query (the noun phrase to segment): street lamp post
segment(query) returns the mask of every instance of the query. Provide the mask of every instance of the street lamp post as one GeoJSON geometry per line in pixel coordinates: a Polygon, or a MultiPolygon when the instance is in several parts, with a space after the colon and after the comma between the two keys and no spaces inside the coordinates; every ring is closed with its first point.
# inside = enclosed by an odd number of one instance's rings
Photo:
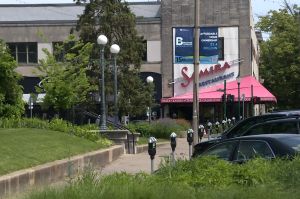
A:
{"type": "Polygon", "coordinates": [[[31,95],[30,94],[29,100],[29,104],[30,114],[30,118],[32,118],[32,117],[33,113],[32,115],[33,109],[33,100],[31,95]]]}
{"type": "Polygon", "coordinates": [[[199,58],[199,46],[200,26],[200,0],[194,0],[194,6],[195,10],[194,15],[194,69],[193,88],[193,113],[192,128],[194,132],[193,143],[194,146],[198,143],[198,139],[199,111],[199,92],[198,94],[199,88],[199,67],[200,63],[199,58]]]}
{"type": "Polygon", "coordinates": [[[113,61],[114,77],[114,120],[115,124],[119,123],[118,114],[118,101],[117,97],[118,99],[117,86],[117,70],[116,57],[120,50],[120,48],[117,44],[114,44],[110,47],[110,51],[113,55],[113,61]]]}
{"type": "Polygon", "coordinates": [[[238,91],[238,120],[240,120],[240,78],[238,75],[237,79],[238,91]]]}
{"type": "Polygon", "coordinates": [[[108,40],[106,36],[105,35],[101,35],[97,38],[97,42],[100,46],[100,58],[101,76],[101,80],[99,80],[99,93],[100,91],[100,84],[101,86],[101,94],[100,92],[101,98],[101,117],[100,126],[100,130],[105,130],[107,129],[106,124],[106,110],[105,105],[106,107],[105,100],[105,89],[104,72],[104,46],[107,44],[108,40]]]}
{"type": "MultiPolygon", "coordinates": [[[[146,79],[146,81],[148,84],[152,84],[154,80],[152,76],[148,76],[146,79]]],[[[148,108],[148,115],[149,125],[151,121],[151,104],[148,108]]]]}
{"type": "Polygon", "coordinates": [[[227,113],[226,107],[227,103],[226,100],[227,102],[226,89],[226,80],[224,80],[224,94],[223,109],[223,120],[227,120],[227,114],[226,111],[227,113]]]}
{"type": "Polygon", "coordinates": [[[244,105],[245,99],[245,94],[242,94],[242,119],[246,118],[245,117],[244,109],[245,109],[244,105]]]}

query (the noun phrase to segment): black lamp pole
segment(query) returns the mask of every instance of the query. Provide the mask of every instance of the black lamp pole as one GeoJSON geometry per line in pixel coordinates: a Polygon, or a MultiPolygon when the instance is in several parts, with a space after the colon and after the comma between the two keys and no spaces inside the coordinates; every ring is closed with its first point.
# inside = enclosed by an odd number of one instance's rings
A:
{"type": "MultiPolygon", "coordinates": [[[[105,79],[104,70],[105,72],[104,67],[104,47],[107,42],[107,38],[105,35],[101,35],[97,38],[97,42],[100,46],[100,58],[101,76],[101,80],[99,80],[99,87],[101,84],[101,117],[100,126],[100,130],[105,130],[107,129],[106,122],[106,112],[105,95],[105,82],[104,77],[105,79]]],[[[100,89],[99,90],[100,92],[100,89]]]]}
{"type": "Polygon", "coordinates": [[[237,80],[238,90],[238,120],[240,120],[240,78],[239,76],[237,80]]]}

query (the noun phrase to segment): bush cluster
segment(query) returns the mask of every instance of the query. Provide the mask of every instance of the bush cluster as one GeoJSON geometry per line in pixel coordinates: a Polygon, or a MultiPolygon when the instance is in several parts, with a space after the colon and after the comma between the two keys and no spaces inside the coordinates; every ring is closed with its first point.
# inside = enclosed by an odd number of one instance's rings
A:
{"type": "Polygon", "coordinates": [[[280,159],[272,161],[261,159],[255,159],[243,164],[234,164],[212,157],[206,157],[204,158],[198,158],[191,161],[183,160],[177,161],[175,166],[164,164],[154,175],[150,175],[143,173],[134,174],[120,173],[116,173],[106,176],[102,176],[97,173],[90,171],[86,172],[82,177],[62,189],[47,189],[42,192],[31,194],[27,197],[31,199],[70,198],[105,198],[136,199],[141,198],[150,199],[175,198],[173,199],[190,198],[218,199],[221,198],[227,199],[236,198],[268,198],[277,199],[286,198],[293,199],[299,198],[300,172],[300,159],[298,156],[293,161],[280,159]]]}
{"type": "Polygon", "coordinates": [[[151,123],[145,121],[145,122],[134,123],[129,124],[128,128],[133,132],[137,132],[141,134],[141,136],[146,137],[155,136],[153,137],[160,138],[169,138],[170,134],[174,132],[179,136],[181,136],[183,132],[190,128],[191,126],[189,122],[185,120],[181,119],[177,120],[173,119],[165,118],[159,120],[151,121],[151,123]]]}
{"type": "Polygon", "coordinates": [[[61,119],[56,118],[50,121],[50,122],[43,120],[42,120],[35,118],[1,118],[0,121],[0,128],[31,128],[46,129],[63,132],[71,134],[80,137],[93,141],[98,141],[100,137],[99,137],[97,133],[93,132],[88,131],[92,129],[96,129],[95,127],[91,125],[81,126],[77,126],[70,123],[61,119]]]}

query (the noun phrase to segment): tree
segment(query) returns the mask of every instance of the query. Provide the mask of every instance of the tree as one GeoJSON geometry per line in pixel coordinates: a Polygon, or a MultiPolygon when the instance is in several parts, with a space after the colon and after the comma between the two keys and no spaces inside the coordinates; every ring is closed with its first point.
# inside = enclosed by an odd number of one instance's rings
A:
{"type": "Polygon", "coordinates": [[[278,100],[278,106],[281,108],[300,108],[299,102],[300,96],[300,23],[299,6],[287,6],[287,8],[276,11],[270,11],[267,16],[261,17],[257,25],[262,31],[270,33],[269,39],[261,43],[261,57],[260,61],[261,71],[261,75],[265,81],[265,85],[274,93],[278,100]]]}
{"type": "Polygon", "coordinates": [[[146,108],[149,107],[153,107],[154,103],[154,97],[153,99],[154,90],[154,86],[153,84],[149,84],[144,86],[139,86],[144,84],[143,83],[139,77],[138,74],[134,74],[133,75],[134,71],[130,70],[127,72],[122,74],[121,79],[120,77],[121,86],[124,86],[120,89],[127,92],[121,92],[120,94],[119,101],[118,103],[120,108],[120,112],[124,115],[128,114],[132,116],[137,116],[146,115],[146,108]],[[129,90],[126,86],[131,84],[131,88],[129,90]],[[123,83],[124,80],[127,83],[123,83]]]}
{"type": "Polygon", "coordinates": [[[24,112],[24,103],[22,99],[22,95],[23,93],[22,88],[18,83],[19,78],[20,80],[20,76],[14,71],[17,67],[17,65],[13,58],[9,53],[5,44],[1,39],[0,41],[0,117],[20,117],[24,112]]]}
{"type": "MultiPolygon", "coordinates": [[[[95,43],[92,56],[94,60],[99,58],[99,45],[96,44],[96,39],[101,34],[107,35],[108,43],[105,47],[105,54],[106,60],[111,60],[111,56],[109,52],[109,47],[115,43],[120,46],[121,50],[117,57],[117,64],[119,69],[118,86],[120,92],[119,101],[119,110],[122,115],[126,114],[131,111],[135,114],[144,114],[150,102],[148,98],[151,94],[148,88],[139,78],[139,71],[141,63],[141,59],[145,50],[145,45],[142,37],[137,36],[135,16],[130,10],[126,2],[121,2],[121,0],[92,0],[86,4],[84,12],[80,17],[77,25],[77,29],[79,32],[80,38],[85,42],[95,43]],[[127,102],[130,101],[132,107],[136,108],[128,111],[127,102]]],[[[106,78],[106,88],[107,96],[112,95],[112,78],[106,78]]],[[[108,66],[110,61],[107,61],[105,66],[106,70],[106,77],[110,77],[112,73],[108,66]]],[[[93,71],[99,71],[98,65],[94,65],[93,71]]],[[[87,1],[81,0],[76,0],[77,3],[84,3],[87,1]]],[[[93,76],[94,79],[99,79],[99,77],[93,76]]]]}
{"type": "Polygon", "coordinates": [[[48,107],[52,107],[58,111],[62,109],[69,109],[78,104],[85,102],[87,98],[89,92],[95,88],[90,85],[88,78],[86,74],[87,67],[90,59],[90,55],[92,50],[93,44],[89,43],[83,44],[82,40],[77,42],[74,35],[70,35],[70,37],[61,45],[57,45],[57,53],[52,54],[46,50],[43,51],[47,54],[47,58],[44,60],[40,60],[41,64],[39,67],[39,69],[42,73],[47,75],[41,77],[42,79],[42,88],[37,88],[38,92],[46,92],[43,104],[48,107]],[[62,61],[57,61],[56,56],[61,54],[62,61]]]}

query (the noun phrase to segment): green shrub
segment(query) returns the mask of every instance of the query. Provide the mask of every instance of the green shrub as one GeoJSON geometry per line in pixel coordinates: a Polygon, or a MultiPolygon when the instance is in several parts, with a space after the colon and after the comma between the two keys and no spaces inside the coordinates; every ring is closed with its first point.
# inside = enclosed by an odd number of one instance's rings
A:
{"type": "Polygon", "coordinates": [[[157,138],[164,138],[168,139],[171,133],[174,132],[178,135],[183,131],[185,131],[190,128],[190,125],[188,121],[181,119],[177,120],[166,118],[162,119],[156,120],[155,121],[151,121],[151,123],[147,122],[141,122],[132,124],[132,123],[128,125],[128,127],[132,132],[136,132],[141,133],[141,136],[146,137],[153,136],[157,138]]]}
{"type": "Polygon", "coordinates": [[[188,121],[184,119],[176,119],[176,123],[181,127],[182,127],[182,131],[183,129],[184,131],[191,128],[191,123],[188,121]]]}
{"type": "Polygon", "coordinates": [[[47,189],[42,192],[34,193],[27,196],[28,199],[73,198],[71,199],[88,198],[104,198],[111,199],[116,198],[123,199],[158,199],[171,198],[175,199],[188,198],[194,199],[196,198],[211,199],[254,198],[263,199],[267,198],[278,199],[285,198],[294,199],[299,198],[300,191],[299,190],[299,157],[293,160],[271,160],[256,159],[243,164],[234,164],[212,157],[206,157],[204,158],[197,158],[190,161],[185,160],[177,161],[175,166],[171,166],[167,164],[163,165],[154,175],[149,175],[144,173],[140,173],[132,175],[123,172],[105,176],[90,171],[83,175],[80,179],[61,189],[47,189]]]}
{"type": "Polygon", "coordinates": [[[271,184],[274,180],[272,175],[270,175],[271,173],[272,167],[272,163],[269,161],[261,158],[257,158],[257,159],[250,160],[247,164],[240,165],[236,165],[236,166],[233,178],[236,184],[249,186],[263,184],[271,184]]]}
{"type": "Polygon", "coordinates": [[[232,184],[233,180],[232,175],[233,177],[234,168],[232,164],[226,161],[220,160],[215,157],[205,157],[201,158],[197,158],[190,161],[185,160],[181,160],[176,162],[176,168],[169,165],[163,165],[157,173],[158,179],[167,179],[174,182],[178,181],[193,187],[199,187],[197,188],[206,187],[223,188],[228,186],[232,184]]]}
{"type": "Polygon", "coordinates": [[[149,137],[151,134],[151,124],[148,123],[150,122],[140,122],[136,123],[129,123],[128,128],[131,132],[136,132],[140,133],[142,137],[149,137]]]}
{"type": "MultiPolygon", "coordinates": [[[[70,123],[61,119],[56,118],[50,121],[50,122],[42,120],[35,118],[0,118],[0,128],[29,128],[48,129],[58,131],[71,134],[80,137],[93,141],[97,141],[100,138],[97,133],[93,132],[90,132],[91,129],[96,129],[91,125],[86,125],[82,127],[77,126],[70,123]]],[[[101,139],[105,139],[103,138],[101,137],[101,139]]]]}

